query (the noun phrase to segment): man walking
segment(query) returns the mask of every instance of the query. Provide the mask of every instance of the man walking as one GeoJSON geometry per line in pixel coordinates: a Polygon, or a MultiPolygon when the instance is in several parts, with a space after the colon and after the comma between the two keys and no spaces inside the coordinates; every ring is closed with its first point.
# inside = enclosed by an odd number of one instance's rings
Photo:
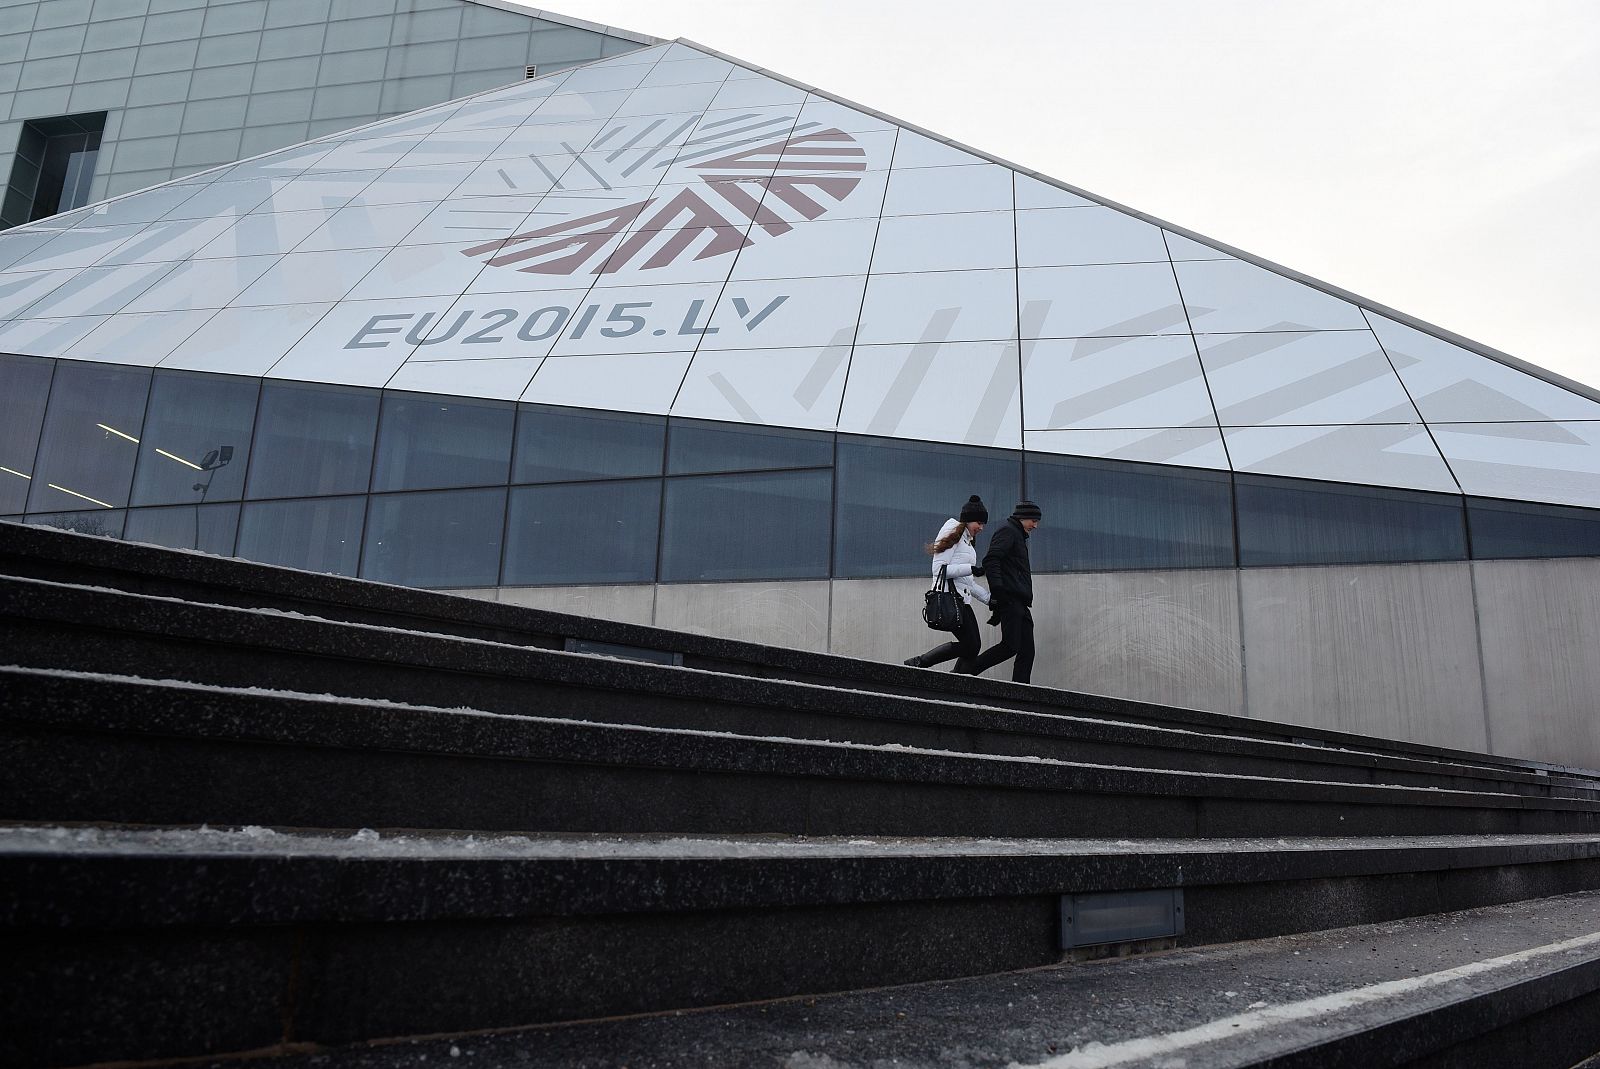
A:
{"type": "Polygon", "coordinates": [[[1033,501],[1021,500],[1015,507],[1011,516],[992,535],[982,564],[991,595],[990,605],[999,621],[1002,633],[1001,641],[982,653],[971,666],[970,674],[978,674],[1014,656],[1012,681],[1029,683],[1035,654],[1031,608],[1033,599],[1028,541],[1030,533],[1041,523],[1042,511],[1033,501]]]}

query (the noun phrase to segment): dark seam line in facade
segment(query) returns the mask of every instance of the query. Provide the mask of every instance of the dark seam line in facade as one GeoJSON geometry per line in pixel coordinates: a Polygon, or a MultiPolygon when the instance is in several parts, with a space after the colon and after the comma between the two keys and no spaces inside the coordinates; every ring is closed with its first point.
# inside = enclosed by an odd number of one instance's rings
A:
{"type": "MultiPolygon", "coordinates": [[[[848,356],[845,367],[845,376],[841,387],[839,402],[834,421],[835,433],[839,433],[839,427],[854,361],[855,351],[865,310],[865,300],[872,276],[872,264],[875,259],[878,239],[881,234],[882,210],[886,201],[889,178],[893,170],[893,160],[898,148],[898,137],[901,129],[896,125],[888,163],[883,170],[885,177],[885,188],[878,206],[878,213],[874,225],[874,236],[867,263],[862,273],[862,290],[848,356]]],[[[856,277],[852,276],[818,276],[823,277],[856,277]]]]}
{"type": "MultiPolygon", "coordinates": [[[[669,144],[681,134],[693,127],[699,116],[695,116],[681,123],[666,136],[666,142],[648,149],[640,159],[635,161],[621,172],[623,177],[629,177],[663,150],[670,147],[676,150],[679,146],[669,144]]],[[[652,188],[658,188],[660,184],[659,176],[652,188]]]]}
{"type": "MultiPolygon", "coordinates": [[[[751,233],[755,227],[762,208],[770,191],[770,187],[764,186],[761,195],[757,200],[756,212],[752,213],[743,230],[744,244],[734,251],[716,297],[712,303],[710,317],[707,321],[707,326],[712,325],[716,318],[716,313],[721,304],[745,248],[749,247],[751,233]]],[[[675,406],[690,375],[705,339],[706,334],[701,334],[696,337],[695,344],[667,408],[669,415],[675,406]]],[[[679,150],[679,157],[674,159],[673,164],[680,162],[688,162],[689,157],[683,157],[683,151],[693,140],[692,135],[679,150]]],[[[782,163],[782,151],[774,161],[769,177],[775,176],[782,163]]],[[[791,137],[794,123],[798,121],[799,109],[796,109],[795,115],[786,119],[790,123],[791,137]]],[[[718,91],[727,86],[728,79],[726,75],[718,91]]]]}
{"type": "MultiPolygon", "coordinates": [[[[608,162],[613,162],[631,149],[667,120],[663,117],[657,119],[649,124],[631,139],[606,156],[608,162]]],[[[612,126],[606,137],[626,128],[625,124],[612,126]]],[[[615,122],[614,114],[608,122],[615,122]]],[[[591,150],[599,145],[590,145],[591,150]]]]}
{"type": "Polygon", "coordinates": [[[1029,483],[1029,467],[1024,460],[1027,444],[1026,420],[1025,371],[1026,362],[1024,352],[1025,341],[1023,337],[1021,307],[1020,250],[1016,202],[1017,174],[1011,171],[1011,216],[1013,223],[1013,261],[1012,266],[1014,306],[1016,330],[1015,338],[1017,370],[1018,450],[1018,480],[1021,498],[1027,500],[1033,500],[1029,483]]]}

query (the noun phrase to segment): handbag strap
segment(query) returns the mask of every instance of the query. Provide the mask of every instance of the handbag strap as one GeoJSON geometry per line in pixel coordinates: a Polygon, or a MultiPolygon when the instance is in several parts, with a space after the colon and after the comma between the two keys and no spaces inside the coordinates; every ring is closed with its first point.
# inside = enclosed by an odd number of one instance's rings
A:
{"type": "Polygon", "coordinates": [[[947,577],[947,565],[941,564],[937,573],[934,577],[931,588],[936,591],[941,590],[954,590],[953,582],[947,577]]]}

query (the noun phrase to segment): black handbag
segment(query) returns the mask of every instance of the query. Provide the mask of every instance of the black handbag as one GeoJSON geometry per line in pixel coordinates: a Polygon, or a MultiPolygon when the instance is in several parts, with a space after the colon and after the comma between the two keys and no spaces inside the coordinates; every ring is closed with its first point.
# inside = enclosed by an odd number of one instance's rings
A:
{"type": "Polygon", "coordinates": [[[923,617],[929,627],[937,631],[957,632],[961,626],[961,601],[947,575],[947,567],[941,565],[931,587],[925,594],[923,617]]]}

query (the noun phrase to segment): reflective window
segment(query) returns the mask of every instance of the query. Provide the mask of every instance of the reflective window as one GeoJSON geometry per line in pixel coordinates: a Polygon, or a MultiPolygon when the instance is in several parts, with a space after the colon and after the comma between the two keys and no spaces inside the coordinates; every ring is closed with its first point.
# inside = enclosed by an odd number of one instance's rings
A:
{"type": "Polygon", "coordinates": [[[1027,457],[1027,495],[1042,506],[1048,534],[1029,543],[1034,571],[1071,571],[1234,566],[1231,478],[1226,472],[1086,459],[1027,457]]]}
{"type": "Polygon", "coordinates": [[[830,466],[833,461],[832,435],[772,428],[755,428],[742,425],[676,420],[669,431],[668,474],[679,474],[830,466]]]}
{"type": "Polygon", "coordinates": [[[133,493],[134,504],[171,504],[240,499],[243,491],[252,429],[260,385],[258,380],[210,374],[159,372],[155,375],[141,443],[133,493]]]}
{"type": "Polygon", "coordinates": [[[661,481],[655,478],[619,482],[557,485],[513,489],[510,494],[503,585],[578,583],[647,582],[655,578],[657,541],[661,507],[661,481]]]}
{"type": "Polygon", "coordinates": [[[581,480],[613,476],[660,475],[666,422],[658,417],[588,412],[583,410],[522,405],[517,424],[513,482],[524,483],[581,480]]]}
{"type": "Polygon", "coordinates": [[[667,481],[662,533],[662,581],[810,578],[826,578],[829,570],[829,508],[832,491],[831,471],[801,471],[764,474],[685,477],[667,481]]]}
{"type": "Polygon", "coordinates": [[[387,394],[384,399],[373,485],[374,490],[416,489],[501,484],[507,481],[515,408],[509,404],[439,396],[387,394]]]}
{"type": "Polygon", "coordinates": [[[209,505],[134,509],[129,512],[123,536],[126,540],[182,549],[190,549],[222,556],[233,555],[240,511],[238,504],[209,505]]]}
{"type": "Polygon", "coordinates": [[[456,587],[495,586],[498,581],[507,490],[497,489],[372,496],[360,573],[366,579],[424,587],[456,587]]]}
{"type": "Polygon", "coordinates": [[[1354,563],[1464,559],[1466,554],[1463,501],[1457,496],[1376,487],[1265,478],[1240,474],[1235,477],[1241,565],[1252,566],[1322,563],[1354,563]]]}
{"type": "Polygon", "coordinates": [[[351,388],[268,381],[263,386],[246,496],[258,499],[306,494],[325,495],[366,492],[369,483],[379,400],[376,391],[351,388]]]}
{"type": "Polygon", "coordinates": [[[54,378],[29,500],[29,511],[77,510],[91,506],[110,508],[126,505],[151,376],[148,369],[66,361],[59,363],[54,378]]]}
{"type": "Polygon", "coordinates": [[[30,515],[25,519],[28,524],[43,525],[90,535],[115,538],[122,537],[126,512],[119,510],[49,513],[30,515]]]}
{"type": "Polygon", "coordinates": [[[249,560],[321,572],[352,576],[356,574],[360,558],[361,536],[366,500],[363,496],[314,500],[245,503],[240,516],[237,555],[249,560]]]}
{"type": "Polygon", "coordinates": [[[1523,502],[1468,498],[1467,507],[1473,557],[1478,558],[1600,556],[1600,510],[1523,502]]]}
{"type": "MultiPolygon", "coordinates": [[[[851,577],[927,574],[928,564],[922,547],[932,540],[945,520],[955,515],[970,495],[979,494],[989,508],[991,526],[1003,520],[1019,497],[1022,463],[1019,454],[986,449],[955,448],[840,437],[838,449],[838,488],[835,575],[851,577]]],[[[979,543],[986,546],[987,532],[979,543]]]]}
{"type": "Polygon", "coordinates": [[[49,390],[54,362],[46,359],[0,356],[0,513],[15,514],[25,510],[49,390]]]}

